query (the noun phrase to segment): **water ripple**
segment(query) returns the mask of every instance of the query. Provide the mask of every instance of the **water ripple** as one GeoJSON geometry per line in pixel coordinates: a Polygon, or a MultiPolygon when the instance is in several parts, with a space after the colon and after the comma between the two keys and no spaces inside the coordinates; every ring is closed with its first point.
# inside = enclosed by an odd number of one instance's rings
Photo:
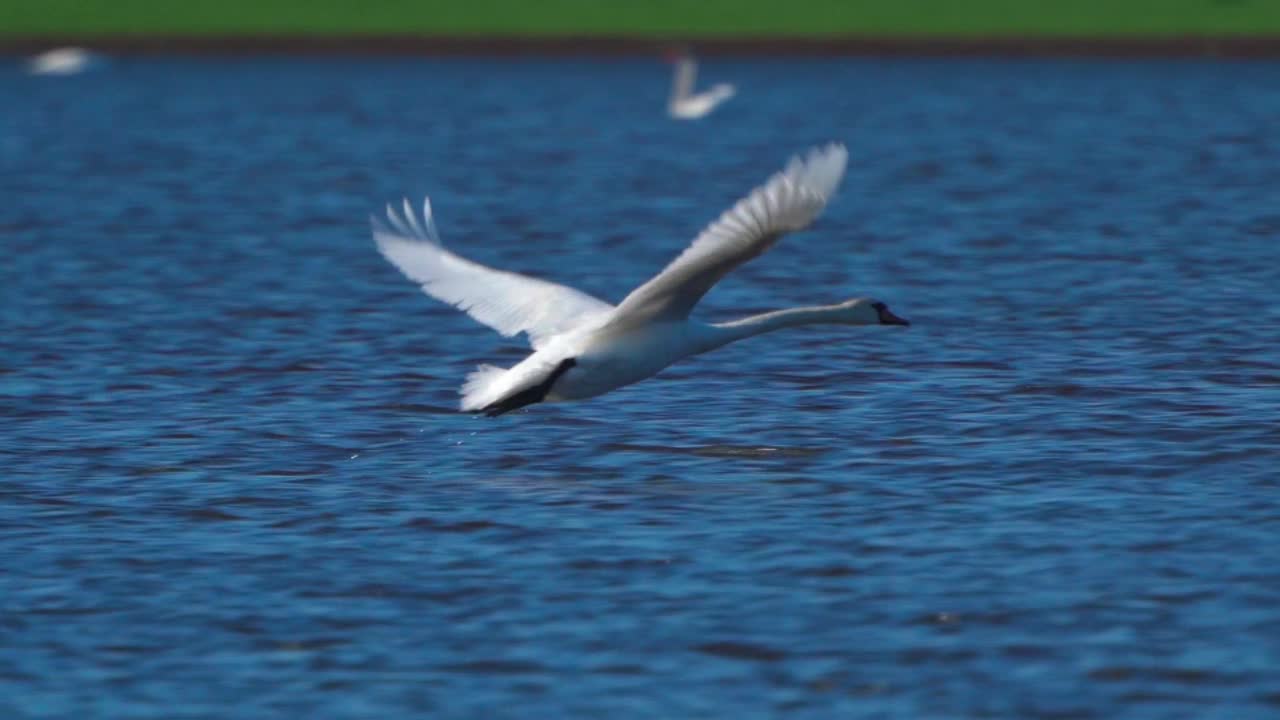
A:
{"type": "Polygon", "coordinates": [[[532,717],[1273,717],[1280,705],[1274,686],[1280,583],[1276,566],[1280,273],[1275,63],[709,60],[704,73],[739,85],[744,96],[700,123],[672,123],[663,116],[666,70],[654,61],[319,59],[188,60],[159,57],[120,61],[84,82],[51,83],[0,69],[0,227],[7,258],[0,270],[0,557],[0,683],[6,717],[224,717],[532,717]],[[540,406],[495,419],[456,414],[457,386],[477,363],[515,364],[527,349],[424,297],[372,248],[366,217],[388,199],[431,193],[446,243],[475,260],[571,283],[612,302],[666,263],[704,225],[798,149],[837,138],[850,146],[846,184],[819,222],[725,279],[698,310],[706,320],[859,296],[880,297],[915,323],[907,332],[814,327],[747,342],[678,364],[651,381],[578,405],[540,406]]]}

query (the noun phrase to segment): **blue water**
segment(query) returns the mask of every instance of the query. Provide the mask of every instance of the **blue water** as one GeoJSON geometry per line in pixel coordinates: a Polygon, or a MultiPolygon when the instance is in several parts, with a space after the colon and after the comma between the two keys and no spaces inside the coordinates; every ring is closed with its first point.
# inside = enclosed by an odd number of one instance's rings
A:
{"type": "Polygon", "coordinates": [[[701,123],[665,119],[666,67],[646,61],[192,60],[156,57],[65,79],[25,78],[16,64],[0,72],[0,627],[0,715],[7,718],[801,717],[1236,718],[1280,716],[1280,64],[1215,62],[721,61],[704,64],[704,82],[734,81],[741,94],[701,123]],[[457,386],[477,362],[515,363],[526,350],[424,296],[374,252],[366,219],[385,201],[431,193],[446,243],[479,261],[566,282],[614,302],[672,258],[707,222],[799,150],[831,139],[850,145],[850,173],[822,221],[726,279],[699,308],[706,319],[872,294],[915,323],[910,329],[817,327],[756,339],[677,365],[656,378],[580,405],[541,405],[493,420],[454,413],[457,386]]]}

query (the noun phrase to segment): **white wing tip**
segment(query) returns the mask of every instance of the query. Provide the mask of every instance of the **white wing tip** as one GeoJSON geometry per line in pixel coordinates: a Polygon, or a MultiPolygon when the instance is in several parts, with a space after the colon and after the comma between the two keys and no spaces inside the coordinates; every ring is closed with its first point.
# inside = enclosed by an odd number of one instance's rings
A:
{"type": "Polygon", "coordinates": [[[402,200],[403,209],[398,211],[392,203],[387,204],[384,218],[373,214],[371,221],[375,237],[381,243],[386,236],[391,236],[401,240],[412,240],[429,242],[440,246],[441,242],[434,221],[432,209],[429,197],[424,197],[420,221],[407,197],[402,200]]]}
{"type": "Polygon", "coordinates": [[[848,159],[848,151],[842,143],[833,142],[822,146],[813,148],[803,155],[798,155],[792,158],[783,174],[800,188],[815,193],[824,200],[829,199],[838,187],[844,175],[848,159]]]}
{"type": "Polygon", "coordinates": [[[784,169],[728,213],[736,213],[741,206],[756,206],[747,213],[763,219],[768,232],[783,232],[800,230],[808,226],[819,215],[840,185],[847,165],[848,153],[843,144],[833,142],[793,156],[784,169]]]}

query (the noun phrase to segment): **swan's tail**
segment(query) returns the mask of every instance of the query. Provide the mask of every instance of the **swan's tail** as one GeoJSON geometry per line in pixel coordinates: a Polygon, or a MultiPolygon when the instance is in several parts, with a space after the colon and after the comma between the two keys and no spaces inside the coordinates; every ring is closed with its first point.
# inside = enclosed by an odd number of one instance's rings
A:
{"type": "Polygon", "coordinates": [[[508,370],[485,363],[468,375],[460,390],[462,397],[459,409],[469,412],[481,411],[497,399],[494,392],[499,380],[508,370]]]}

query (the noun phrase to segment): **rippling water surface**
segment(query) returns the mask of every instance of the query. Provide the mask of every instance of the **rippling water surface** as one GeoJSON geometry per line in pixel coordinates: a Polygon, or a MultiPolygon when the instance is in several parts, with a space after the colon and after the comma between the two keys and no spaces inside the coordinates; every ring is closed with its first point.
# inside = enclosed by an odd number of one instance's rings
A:
{"type": "Polygon", "coordinates": [[[741,95],[700,123],[665,119],[666,67],[643,61],[184,60],[158,57],[59,81],[0,71],[0,461],[0,709],[5,717],[873,717],[1236,718],[1280,715],[1280,65],[1181,62],[721,61],[704,65],[705,82],[735,81],[741,95]],[[699,308],[706,319],[873,294],[915,323],[910,329],[817,327],[760,338],[677,365],[657,378],[581,405],[541,406],[493,420],[455,414],[456,387],[477,362],[514,363],[525,350],[424,297],[373,251],[366,218],[384,201],[431,193],[446,243],[482,262],[563,281],[615,301],[663,265],[705,224],[799,149],[832,139],[849,143],[852,167],[823,221],[728,278],[699,308]]]}

